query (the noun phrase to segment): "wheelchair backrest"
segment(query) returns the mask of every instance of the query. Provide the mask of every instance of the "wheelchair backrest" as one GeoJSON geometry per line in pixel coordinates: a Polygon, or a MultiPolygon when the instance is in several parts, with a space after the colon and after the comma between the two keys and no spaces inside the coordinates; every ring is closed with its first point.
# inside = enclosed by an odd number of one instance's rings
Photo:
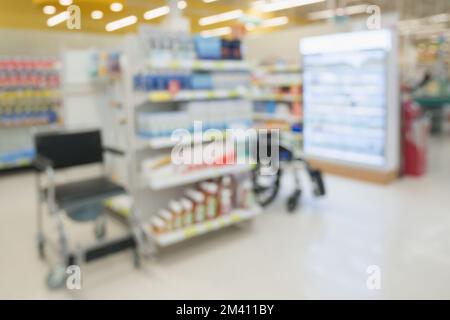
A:
{"type": "Polygon", "coordinates": [[[59,169],[72,167],[89,164],[99,163],[103,163],[103,152],[100,130],[94,130],[92,131],[86,131],[70,132],[64,131],[60,132],[40,133],[35,136],[35,147],[37,156],[43,156],[50,160],[54,169],[59,169]]]}

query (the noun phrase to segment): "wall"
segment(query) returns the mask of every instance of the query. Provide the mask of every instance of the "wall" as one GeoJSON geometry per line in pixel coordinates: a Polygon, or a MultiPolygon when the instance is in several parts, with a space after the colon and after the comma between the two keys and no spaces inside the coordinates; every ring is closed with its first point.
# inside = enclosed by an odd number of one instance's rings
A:
{"type": "MultiPolygon", "coordinates": [[[[281,31],[260,35],[250,35],[246,37],[244,41],[245,57],[250,60],[258,62],[266,60],[282,59],[297,63],[300,59],[299,44],[301,39],[306,37],[357,30],[367,30],[365,17],[358,19],[352,19],[347,23],[341,23],[337,24],[330,21],[317,23],[306,26],[299,27],[295,27],[281,31]]],[[[394,14],[385,13],[381,21],[382,27],[392,27],[397,21],[398,17],[394,14]]]]}
{"type": "Polygon", "coordinates": [[[22,29],[0,29],[0,56],[16,55],[23,56],[58,56],[63,62],[62,78],[64,83],[63,87],[64,115],[65,125],[70,128],[77,127],[96,127],[100,125],[100,116],[98,111],[100,102],[97,98],[96,93],[93,89],[88,76],[87,71],[89,67],[90,58],[90,54],[94,48],[100,50],[109,50],[120,49],[122,36],[113,36],[98,34],[80,33],[76,31],[67,31],[63,32],[55,31],[41,31],[22,29]]]}
{"type": "Polygon", "coordinates": [[[60,32],[56,31],[41,31],[22,29],[0,29],[0,39],[3,39],[0,43],[0,55],[57,55],[65,48],[88,48],[94,46],[100,48],[114,48],[119,42],[121,38],[120,36],[81,33],[77,31],[60,32]]]}

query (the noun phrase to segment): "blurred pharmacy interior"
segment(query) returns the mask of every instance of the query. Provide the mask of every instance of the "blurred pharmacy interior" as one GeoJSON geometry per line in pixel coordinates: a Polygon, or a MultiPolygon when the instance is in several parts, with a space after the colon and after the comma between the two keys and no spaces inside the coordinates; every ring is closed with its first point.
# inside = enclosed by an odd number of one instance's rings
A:
{"type": "Polygon", "coordinates": [[[450,2],[446,0],[186,0],[0,0],[0,299],[450,299],[450,2]]]}

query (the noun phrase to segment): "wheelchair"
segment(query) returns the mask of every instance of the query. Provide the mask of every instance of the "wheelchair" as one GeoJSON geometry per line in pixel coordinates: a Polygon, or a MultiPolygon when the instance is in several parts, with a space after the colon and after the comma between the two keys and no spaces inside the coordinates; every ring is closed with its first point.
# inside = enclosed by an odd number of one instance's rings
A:
{"type": "Polygon", "coordinates": [[[47,284],[50,289],[61,288],[65,283],[67,267],[84,262],[89,262],[110,254],[127,249],[134,249],[135,261],[138,260],[135,238],[131,235],[109,241],[104,241],[106,233],[106,218],[103,209],[103,201],[110,197],[126,193],[125,189],[107,177],[106,172],[98,177],[61,184],[56,183],[56,174],[66,169],[92,164],[101,164],[105,168],[104,157],[104,152],[117,156],[123,156],[123,152],[102,146],[100,130],[71,132],[63,131],[36,134],[34,140],[36,157],[33,163],[36,174],[36,184],[38,197],[37,224],[37,242],[38,252],[41,259],[46,259],[46,248],[49,240],[44,233],[43,225],[44,207],[50,216],[55,222],[58,234],[56,246],[58,253],[58,263],[52,269],[47,278],[47,284]],[[64,214],[70,219],[76,222],[93,222],[97,243],[83,250],[71,251],[69,247],[69,242],[63,221],[64,214]]]}
{"type": "Polygon", "coordinates": [[[290,171],[294,179],[295,189],[288,198],[286,206],[289,213],[294,212],[298,207],[302,193],[302,189],[300,177],[300,170],[305,169],[310,179],[313,190],[313,195],[317,197],[324,197],[326,192],[321,170],[312,168],[308,161],[300,156],[298,150],[300,147],[296,141],[288,140],[282,138],[283,133],[279,134],[273,140],[271,132],[264,136],[268,150],[267,153],[270,159],[272,148],[277,148],[279,157],[277,161],[276,171],[266,175],[260,156],[259,147],[260,149],[261,136],[258,136],[257,151],[257,164],[255,168],[252,172],[253,185],[256,202],[263,207],[270,205],[277,197],[279,193],[282,178],[286,171],[290,171]],[[273,147],[271,143],[277,143],[273,147]]]}

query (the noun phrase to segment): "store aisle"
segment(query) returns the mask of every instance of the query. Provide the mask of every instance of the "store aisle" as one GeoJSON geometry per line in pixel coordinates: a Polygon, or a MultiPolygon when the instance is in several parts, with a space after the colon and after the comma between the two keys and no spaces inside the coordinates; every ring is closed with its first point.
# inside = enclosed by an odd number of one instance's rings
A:
{"type": "MultiPolygon", "coordinates": [[[[35,208],[34,181],[31,173],[0,178],[0,201],[1,205],[0,226],[0,298],[135,298],[139,299],[208,298],[238,299],[281,298],[450,298],[450,193],[450,138],[433,138],[430,148],[429,174],[421,179],[406,178],[386,187],[326,175],[326,181],[329,193],[326,199],[316,200],[309,194],[305,195],[300,211],[292,215],[286,213],[284,207],[289,188],[286,183],[281,198],[250,225],[221,231],[166,250],[155,259],[146,262],[140,271],[133,270],[130,252],[126,252],[82,267],[83,277],[83,290],[76,292],[61,291],[51,292],[46,289],[43,281],[49,267],[38,259],[35,247],[35,208]],[[371,264],[381,268],[381,290],[368,290],[366,286],[367,274],[366,269],[371,264]]],[[[76,236],[84,239],[83,232],[92,235],[92,228],[88,227],[76,236]]],[[[111,233],[120,232],[120,226],[112,226],[111,233]]]]}

